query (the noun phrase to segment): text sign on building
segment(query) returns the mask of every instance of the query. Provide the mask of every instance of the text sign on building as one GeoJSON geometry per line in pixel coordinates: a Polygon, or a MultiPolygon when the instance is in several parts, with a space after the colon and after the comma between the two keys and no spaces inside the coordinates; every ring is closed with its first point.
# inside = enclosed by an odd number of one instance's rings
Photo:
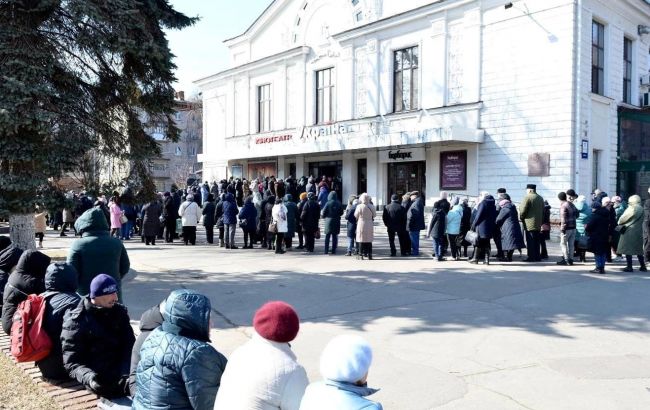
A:
{"type": "Polygon", "coordinates": [[[285,135],[281,135],[262,137],[256,137],[255,140],[255,144],[259,145],[262,144],[268,144],[272,143],[279,142],[289,141],[293,139],[293,135],[291,134],[287,134],[285,135]]]}
{"type": "Polygon", "coordinates": [[[543,177],[550,176],[550,153],[533,153],[529,154],[528,161],[528,176],[532,176],[543,177]]]}
{"type": "Polygon", "coordinates": [[[382,163],[407,162],[412,161],[425,161],[425,148],[409,148],[407,149],[396,149],[383,151],[379,151],[379,161],[382,163]]]}
{"type": "Polygon", "coordinates": [[[461,151],[449,151],[440,153],[440,190],[465,190],[467,185],[467,150],[461,151]]]}
{"type": "Polygon", "coordinates": [[[351,125],[345,124],[335,123],[330,125],[307,127],[303,127],[299,131],[300,139],[304,141],[311,139],[311,140],[315,140],[321,137],[335,135],[341,135],[350,133],[355,131],[351,125]]]}

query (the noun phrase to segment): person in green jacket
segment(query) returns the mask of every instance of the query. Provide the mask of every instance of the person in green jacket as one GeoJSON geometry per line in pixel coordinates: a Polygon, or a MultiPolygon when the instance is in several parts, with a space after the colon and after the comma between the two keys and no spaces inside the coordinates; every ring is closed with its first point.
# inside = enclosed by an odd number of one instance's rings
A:
{"type": "Polygon", "coordinates": [[[639,195],[632,195],[628,201],[628,207],[618,220],[620,238],[617,251],[626,256],[626,267],[622,270],[625,272],[633,272],[632,262],[634,254],[637,256],[640,266],[639,271],[646,272],[647,270],[645,262],[643,244],[643,228],[644,210],[641,204],[641,199],[639,195]]]}
{"type": "Polygon", "coordinates": [[[543,222],[544,206],[544,199],[536,193],[536,184],[527,184],[527,196],[522,201],[520,209],[520,218],[524,225],[526,238],[527,252],[527,259],[523,260],[526,262],[537,262],[541,261],[540,249],[541,231],[541,227],[543,222]]]}
{"type": "Polygon", "coordinates": [[[77,292],[83,296],[88,295],[90,291],[90,284],[93,278],[99,274],[104,273],[114,278],[118,284],[118,300],[122,303],[121,279],[129,272],[130,263],[127,251],[120,240],[109,235],[109,226],[101,209],[92,208],[82,214],[75,223],[75,227],[82,237],[73,242],[68,254],[67,263],[71,264],[77,271],[79,276],[77,292]]]}

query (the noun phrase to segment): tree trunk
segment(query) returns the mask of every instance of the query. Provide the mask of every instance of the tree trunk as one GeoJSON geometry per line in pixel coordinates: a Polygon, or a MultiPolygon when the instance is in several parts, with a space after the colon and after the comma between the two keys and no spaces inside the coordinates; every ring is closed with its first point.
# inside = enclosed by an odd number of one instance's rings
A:
{"type": "Polygon", "coordinates": [[[25,250],[36,249],[35,242],[35,237],[34,214],[11,214],[9,219],[10,231],[10,237],[13,245],[25,250]]]}

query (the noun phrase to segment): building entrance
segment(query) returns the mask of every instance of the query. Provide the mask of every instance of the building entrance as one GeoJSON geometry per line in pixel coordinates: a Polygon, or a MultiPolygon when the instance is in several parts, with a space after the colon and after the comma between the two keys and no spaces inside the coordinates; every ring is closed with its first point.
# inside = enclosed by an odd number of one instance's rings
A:
{"type": "Polygon", "coordinates": [[[426,161],[418,161],[416,162],[392,163],[388,164],[388,197],[386,203],[390,203],[390,198],[393,194],[397,194],[400,198],[408,192],[418,191],[419,192],[425,192],[426,186],[426,179],[425,175],[426,165],[426,161]]]}
{"type": "Polygon", "coordinates": [[[342,172],[342,161],[323,161],[319,162],[309,162],[309,175],[315,178],[318,184],[324,176],[327,180],[330,186],[330,190],[336,190],[339,200],[342,200],[342,182],[341,178],[342,172]]]}

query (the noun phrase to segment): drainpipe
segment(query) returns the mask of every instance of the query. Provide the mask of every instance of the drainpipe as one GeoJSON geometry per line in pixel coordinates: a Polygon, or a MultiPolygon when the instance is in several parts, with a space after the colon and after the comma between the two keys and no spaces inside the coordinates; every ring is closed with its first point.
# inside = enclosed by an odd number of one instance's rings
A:
{"type": "Polygon", "coordinates": [[[574,0],[574,13],[576,21],[574,27],[574,63],[573,68],[572,103],[572,120],[574,124],[574,134],[571,143],[571,163],[572,175],[571,180],[572,188],[579,192],[580,176],[579,172],[581,157],[581,85],[581,68],[582,60],[581,56],[582,44],[581,34],[582,22],[582,0],[574,0]]]}

